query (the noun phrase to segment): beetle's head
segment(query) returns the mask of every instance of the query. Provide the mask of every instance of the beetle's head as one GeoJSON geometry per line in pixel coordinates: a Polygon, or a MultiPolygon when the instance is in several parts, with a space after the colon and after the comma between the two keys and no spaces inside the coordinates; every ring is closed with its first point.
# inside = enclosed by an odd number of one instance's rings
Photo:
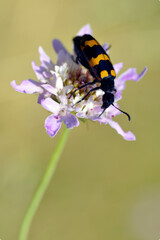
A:
{"type": "Polygon", "coordinates": [[[113,104],[114,100],[114,94],[110,93],[111,92],[107,92],[103,95],[102,99],[103,103],[101,108],[104,110],[102,112],[99,116],[99,117],[103,114],[106,109],[111,105],[113,106],[121,112],[126,115],[127,115],[129,121],[130,119],[130,115],[127,113],[123,111],[117,107],[113,104]]]}
{"type": "Polygon", "coordinates": [[[103,96],[102,98],[103,104],[102,105],[102,109],[107,109],[114,101],[114,95],[111,93],[110,92],[106,92],[103,96]]]}

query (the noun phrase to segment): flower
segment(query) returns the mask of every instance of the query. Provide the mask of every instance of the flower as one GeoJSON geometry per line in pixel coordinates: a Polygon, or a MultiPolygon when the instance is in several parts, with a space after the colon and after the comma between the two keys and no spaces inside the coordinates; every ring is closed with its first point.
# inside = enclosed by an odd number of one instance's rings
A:
{"type": "MultiPolygon", "coordinates": [[[[79,101],[92,89],[97,86],[96,84],[87,86],[74,93],[72,97],[69,97],[72,91],[80,86],[89,82],[93,81],[93,78],[87,69],[83,68],[80,64],[75,63],[72,56],[58,39],[53,39],[53,47],[57,55],[57,64],[54,64],[49,57],[44,51],[42,47],[39,47],[39,51],[41,64],[39,67],[32,61],[32,67],[38,79],[38,82],[31,79],[23,80],[20,85],[16,84],[15,80],[11,82],[12,87],[19,92],[30,94],[39,93],[38,99],[38,103],[50,112],[52,112],[52,115],[48,116],[45,121],[45,127],[48,134],[53,137],[58,133],[63,121],[67,127],[71,129],[79,125],[79,119],[89,119],[93,121],[97,121],[100,123],[108,124],[113,128],[126,140],[136,140],[134,135],[131,131],[124,132],[118,123],[113,120],[112,118],[122,113],[112,105],[109,106],[103,114],[99,117],[102,111],[102,97],[104,93],[102,90],[97,90],[84,100],[76,104],[79,101]]],[[[118,106],[117,102],[122,98],[122,92],[125,88],[125,81],[130,80],[139,81],[144,75],[147,69],[146,66],[143,71],[138,75],[135,68],[131,68],[115,79],[115,86],[116,92],[114,98],[114,104],[117,108],[118,106]]],[[[83,27],[76,35],[80,36],[87,34],[93,35],[89,24],[83,27]]],[[[114,64],[114,68],[117,76],[123,65],[123,63],[114,64]]],[[[108,48],[108,44],[106,42],[103,46],[105,50],[108,48]]]]}

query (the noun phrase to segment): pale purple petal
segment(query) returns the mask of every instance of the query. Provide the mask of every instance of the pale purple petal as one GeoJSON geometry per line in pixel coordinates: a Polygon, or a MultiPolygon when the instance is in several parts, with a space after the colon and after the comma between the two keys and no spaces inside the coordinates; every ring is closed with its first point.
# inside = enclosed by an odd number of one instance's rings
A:
{"type": "MultiPolygon", "coordinates": [[[[97,119],[98,122],[106,124],[108,123],[108,119],[109,120],[118,115],[122,113],[121,112],[113,106],[111,106],[113,105],[109,106],[106,110],[101,116],[101,117],[97,119]]],[[[119,107],[117,103],[115,103],[113,104],[117,107],[119,107]]],[[[99,114],[100,114],[102,110],[102,108],[100,112],[99,110],[99,114]]]]}
{"type": "Polygon", "coordinates": [[[41,104],[41,101],[45,99],[45,93],[43,92],[44,93],[40,93],[38,97],[37,103],[40,104],[41,104]]]}
{"type": "Polygon", "coordinates": [[[73,85],[70,85],[63,87],[63,94],[65,94],[65,95],[69,93],[73,88],[73,85]]]}
{"type": "Polygon", "coordinates": [[[50,72],[45,71],[42,73],[45,79],[49,79],[52,78],[53,74],[50,72]]]}
{"type": "Polygon", "coordinates": [[[116,73],[117,76],[119,72],[122,68],[123,66],[123,65],[122,61],[121,63],[118,63],[114,65],[114,69],[116,73]]]}
{"type": "Polygon", "coordinates": [[[79,118],[86,118],[86,113],[82,111],[83,112],[79,112],[75,115],[79,118]]]}
{"type": "MultiPolygon", "coordinates": [[[[119,105],[116,102],[114,103],[115,107],[111,105],[111,106],[109,106],[109,108],[106,110],[108,113],[107,113],[107,117],[112,118],[120,114],[123,114],[117,108],[119,108],[119,105]],[[115,107],[117,107],[116,109],[115,107]]],[[[105,114],[104,114],[105,115],[105,114]]]]}
{"type": "Polygon", "coordinates": [[[65,116],[61,116],[61,118],[64,122],[67,127],[67,128],[72,129],[74,127],[78,127],[79,126],[79,122],[76,116],[73,115],[69,113],[68,112],[65,116]]]}
{"type": "Polygon", "coordinates": [[[50,93],[51,93],[57,96],[57,92],[56,88],[55,88],[49,84],[42,84],[41,86],[47,91],[50,93]]]}
{"type": "Polygon", "coordinates": [[[67,52],[67,53],[62,50],[60,50],[57,57],[57,65],[59,65],[59,66],[68,61],[69,59],[72,60],[72,56],[67,52]]]}
{"type": "Polygon", "coordinates": [[[58,39],[54,39],[52,42],[53,47],[55,51],[57,54],[61,51],[63,51],[65,53],[71,55],[69,53],[63,45],[58,39]]]}
{"type": "Polygon", "coordinates": [[[143,71],[139,74],[137,74],[136,69],[137,68],[131,68],[129,69],[118,77],[115,82],[116,89],[118,89],[119,91],[123,91],[121,90],[125,89],[125,82],[128,80],[133,80],[137,82],[138,81],[142,78],[147,70],[146,66],[143,71]]]}
{"type": "Polygon", "coordinates": [[[41,64],[42,66],[47,68],[49,70],[54,69],[54,65],[50,58],[49,57],[45,52],[41,46],[40,45],[39,50],[41,64]]]}
{"type": "Polygon", "coordinates": [[[102,46],[106,53],[108,54],[109,50],[109,44],[108,43],[104,43],[102,46]]]}
{"type": "Polygon", "coordinates": [[[92,31],[90,25],[91,24],[86,24],[88,25],[83,26],[79,31],[77,34],[77,36],[83,36],[84,34],[88,34],[92,35],[92,31]]]}
{"type": "Polygon", "coordinates": [[[62,123],[59,117],[56,117],[56,116],[52,114],[51,116],[50,114],[50,116],[46,118],[45,122],[45,126],[47,133],[51,136],[49,137],[54,137],[56,135],[60,128],[62,123]]]}
{"type": "Polygon", "coordinates": [[[42,99],[41,104],[42,106],[49,111],[54,113],[54,115],[58,115],[59,112],[61,108],[60,104],[59,104],[55,101],[50,98],[47,98],[43,100],[42,99]]]}
{"type": "Polygon", "coordinates": [[[59,66],[63,64],[65,61],[66,57],[66,53],[64,51],[60,50],[57,56],[57,65],[59,65],[59,66]]]}
{"type": "Polygon", "coordinates": [[[42,66],[37,66],[35,62],[36,61],[32,61],[32,67],[34,71],[40,73],[38,74],[42,74],[46,69],[42,66]]]}
{"type": "Polygon", "coordinates": [[[139,75],[137,79],[137,80],[134,81],[138,81],[144,76],[148,69],[146,66],[144,69],[139,75]]]}
{"type": "Polygon", "coordinates": [[[112,128],[114,128],[117,132],[117,133],[121,135],[125,140],[132,141],[136,140],[136,139],[133,133],[129,131],[128,132],[124,132],[118,123],[112,120],[108,120],[108,122],[112,128]]]}
{"type": "Polygon", "coordinates": [[[68,99],[66,95],[65,94],[61,94],[63,95],[59,96],[60,102],[64,104],[62,105],[67,105],[68,101],[68,99]]]}
{"type": "Polygon", "coordinates": [[[52,86],[55,87],[56,87],[57,78],[55,73],[53,71],[52,74],[52,78],[50,78],[50,81],[49,81],[52,86]]]}
{"type": "Polygon", "coordinates": [[[114,100],[117,102],[122,99],[122,95],[121,91],[118,91],[118,89],[114,96],[114,100]]]}
{"type": "Polygon", "coordinates": [[[53,76],[54,75],[50,72],[48,72],[49,68],[46,69],[45,67],[41,66],[37,66],[33,60],[32,65],[32,67],[37,77],[40,81],[41,82],[46,82],[52,78],[53,76]]]}
{"type": "Polygon", "coordinates": [[[31,79],[27,79],[29,80],[23,80],[18,86],[16,83],[14,79],[11,83],[11,84],[14,89],[19,92],[24,93],[30,94],[37,93],[42,93],[43,91],[43,89],[41,88],[39,83],[31,79]]]}
{"type": "Polygon", "coordinates": [[[41,66],[37,66],[35,63],[35,61],[32,61],[32,67],[37,77],[40,82],[45,82],[46,81],[43,76],[43,72],[47,71],[45,69],[45,68],[41,66]]]}

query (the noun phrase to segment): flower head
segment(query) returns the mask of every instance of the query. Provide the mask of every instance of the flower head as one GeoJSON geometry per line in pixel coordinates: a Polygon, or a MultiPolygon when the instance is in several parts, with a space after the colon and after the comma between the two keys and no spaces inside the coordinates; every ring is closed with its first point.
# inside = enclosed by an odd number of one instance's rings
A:
{"type": "MultiPolygon", "coordinates": [[[[38,82],[31,79],[22,81],[20,85],[17,85],[15,81],[12,81],[11,84],[16,91],[30,94],[35,93],[39,93],[38,99],[38,103],[42,105],[47,110],[52,113],[45,121],[45,127],[48,134],[52,137],[56,135],[63,121],[68,128],[78,127],[79,123],[78,118],[82,118],[89,119],[93,121],[97,121],[101,123],[108,124],[127,140],[135,140],[135,135],[131,132],[124,132],[117,122],[112,119],[116,116],[122,113],[112,105],[109,106],[101,116],[100,115],[102,111],[102,97],[104,93],[102,90],[93,91],[89,96],[82,101],[80,101],[89,91],[98,86],[97,83],[82,88],[70,97],[74,90],[85,84],[93,81],[94,80],[89,71],[74,61],[72,56],[58,39],[53,39],[53,47],[57,55],[57,63],[55,65],[40,46],[39,50],[41,65],[39,66],[32,62],[33,69],[38,79],[38,82]]],[[[122,98],[122,92],[125,88],[125,81],[130,80],[139,81],[143,76],[148,68],[146,68],[138,75],[135,68],[130,68],[115,79],[115,86],[116,92],[114,95],[114,104],[117,108],[118,106],[117,102],[122,98]]],[[[89,23],[79,31],[77,35],[82,36],[88,34],[93,35],[89,23]]],[[[117,76],[123,65],[123,63],[114,64],[114,68],[117,76]]],[[[107,49],[108,45],[107,43],[103,45],[104,49],[107,49]]]]}

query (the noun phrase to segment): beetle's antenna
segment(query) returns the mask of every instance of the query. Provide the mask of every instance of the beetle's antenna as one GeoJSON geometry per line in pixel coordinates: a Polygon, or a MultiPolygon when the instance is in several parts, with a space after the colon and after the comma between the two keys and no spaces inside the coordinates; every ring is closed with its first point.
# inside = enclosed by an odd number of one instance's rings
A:
{"type": "Polygon", "coordinates": [[[122,110],[117,107],[112,103],[113,106],[121,112],[125,114],[126,115],[127,115],[129,122],[131,119],[130,115],[126,112],[122,110]]]}
{"type": "Polygon", "coordinates": [[[105,107],[104,109],[100,114],[98,117],[99,117],[103,114],[106,109],[105,107]]]}
{"type": "MultiPolygon", "coordinates": [[[[126,112],[122,110],[117,107],[112,103],[113,106],[121,112],[125,114],[126,115],[127,115],[129,122],[131,119],[130,115],[126,112]]],[[[99,117],[103,114],[106,109],[107,108],[105,108],[98,117],[99,117]]]]}

